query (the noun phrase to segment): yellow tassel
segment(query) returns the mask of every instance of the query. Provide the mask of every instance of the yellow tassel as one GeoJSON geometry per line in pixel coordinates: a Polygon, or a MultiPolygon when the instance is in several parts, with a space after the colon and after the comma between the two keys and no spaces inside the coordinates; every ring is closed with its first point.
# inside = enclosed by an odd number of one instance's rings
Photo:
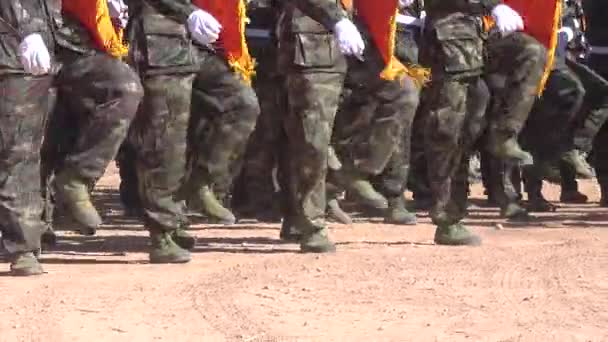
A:
{"type": "Polygon", "coordinates": [[[246,6],[244,0],[240,0],[238,6],[238,12],[240,24],[241,44],[241,57],[228,56],[228,62],[235,72],[239,73],[246,84],[250,85],[255,74],[255,60],[251,57],[246,40],[245,33],[247,17],[246,12],[246,6]]]}
{"type": "Polygon", "coordinates": [[[385,69],[381,72],[380,77],[387,80],[394,80],[398,78],[401,78],[406,75],[406,70],[405,66],[394,57],[394,53],[396,37],[396,17],[398,12],[396,11],[395,15],[392,16],[390,20],[390,29],[387,49],[389,58],[386,65],[385,69]]]}
{"type": "Polygon", "coordinates": [[[128,46],[123,41],[123,30],[121,29],[116,30],[112,24],[109,12],[109,8],[106,0],[97,0],[96,17],[97,31],[103,42],[103,46],[108,54],[114,57],[119,58],[125,57],[128,53],[128,46]]]}
{"type": "Polygon", "coordinates": [[[553,68],[558,41],[558,37],[557,33],[560,27],[561,22],[562,10],[562,5],[561,0],[556,0],[556,9],[554,18],[553,29],[553,34],[550,43],[550,47],[548,50],[547,59],[547,63],[545,67],[544,73],[540,83],[538,91],[538,95],[541,96],[545,89],[546,84],[549,78],[553,68]]]}
{"type": "Polygon", "coordinates": [[[397,26],[396,21],[398,11],[391,18],[390,25],[391,25],[387,47],[390,58],[384,70],[381,72],[380,77],[386,80],[390,80],[401,79],[407,75],[412,78],[418,87],[423,87],[430,79],[430,69],[425,68],[418,66],[409,66],[407,67],[400,62],[395,56],[395,47],[397,26]]]}

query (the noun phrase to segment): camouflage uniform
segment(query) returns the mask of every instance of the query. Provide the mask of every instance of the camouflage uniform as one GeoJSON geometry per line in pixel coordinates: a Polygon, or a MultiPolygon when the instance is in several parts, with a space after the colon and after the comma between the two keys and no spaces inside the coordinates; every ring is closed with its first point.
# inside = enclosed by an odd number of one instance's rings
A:
{"type": "Polygon", "coordinates": [[[458,225],[466,213],[466,204],[468,184],[468,156],[472,147],[484,128],[484,117],[490,92],[482,78],[484,68],[482,29],[480,19],[477,15],[490,10],[498,2],[448,1],[426,1],[428,15],[425,28],[422,57],[432,68],[432,80],[427,90],[429,114],[426,120],[426,131],[425,135],[429,177],[434,203],[431,213],[432,220],[438,227],[435,237],[435,242],[443,244],[475,244],[479,239],[458,225]]]}
{"type": "MultiPolygon", "coordinates": [[[[43,1],[36,0],[5,1],[0,6],[0,102],[0,171],[0,230],[4,247],[12,257],[39,251],[40,245],[40,238],[45,226],[41,219],[43,204],[40,190],[39,155],[49,104],[49,92],[53,78],[49,76],[33,77],[25,74],[19,57],[19,44],[24,37],[36,33],[42,36],[51,53],[53,45],[48,19],[48,13],[43,1]]],[[[13,275],[31,275],[31,269],[16,269],[20,266],[13,260],[13,275]]],[[[35,258],[29,254],[34,262],[35,258]]]]}
{"type": "Polygon", "coordinates": [[[335,248],[327,238],[324,220],[326,204],[326,193],[325,184],[327,172],[329,146],[336,112],[346,70],[346,60],[341,53],[330,31],[346,14],[334,0],[297,0],[284,4],[279,36],[279,70],[285,71],[285,79],[288,96],[288,111],[284,121],[288,139],[289,168],[288,172],[291,201],[293,201],[293,212],[283,220],[291,223],[303,236],[301,247],[303,251],[329,251],[335,248]]]}
{"type": "MultiPolygon", "coordinates": [[[[576,35],[569,45],[567,37],[564,32],[560,36],[554,69],[550,77],[542,98],[538,101],[527,125],[528,134],[522,135],[531,142],[529,144],[544,161],[556,161],[561,157],[559,164],[561,177],[563,201],[586,201],[586,196],[578,192],[578,185],[576,181],[576,170],[568,157],[573,152],[589,153],[598,132],[608,118],[608,81],[577,60],[576,52],[583,33],[580,29],[581,25],[577,16],[576,7],[568,2],[565,6],[562,25],[570,28],[576,35]],[[554,126],[554,122],[560,122],[559,126],[544,134],[537,134],[549,125],[554,126]],[[561,114],[558,118],[554,114],[561,114]]],[[[541,191],[543,175],[538,172],[528,172],[528,178],[526,183],[529,193],[543,201],[541,191]]],[[[589,168],[583,164],[583,168],[589,168]]]]}
{"type": "MultiPolygon", "coordinates": [[[[424,136],[425,119],[428,115],[428,111],[425,102],[425,93],[423,90],[420,95],[420,103],[408,134],[408,129],[404,131],[403,141],[404,145],[401,147],[409,160],[408,182],[407,186],[413,193],[416,202],[416,206],[425,207],[431,197],[430,192],[426,167],[424,136]]],[[[421,27],[398,24],[396,42],[395,53],[401,62],[407,65],[412,64],[424,64],[424,61],[419,61],[419,48],[421,37],[421,27]]],[[[419,16],[421,11],[420,4],[416,4],[410,8],[401,11],[405,14],[413,16],[419,16]]],[[[386,168],[392,168],[392,159],[386,168]]]]}
{"type": "Polygon", "coordinates": [[[128,33],[131,51],[131,62],[140,72],[144,89],[144,99],[133,125],[129,139],[135,148],[137,159],[137,175],[144,222],[151,235],[153,246],[153,251],[150,256],[153,262],[184,262],[190,259],[189,254],[177,247],[173,241],[176,233],[188,223],[182,205],[174,198],[183,183],[186,172],[186,161],[187,139],[191,111],[192,83],[196,73],[199,69],[195,59],[195,51],[185,26],[188,16],[197,9],[189,0],[145,0],[131,3],[129,7],[131,22],[128,33]]]}
{"type": "MultiPolygon", "coordinates": [[[[526,121],[535,99],[546,60],[546,50],[534,39],[524,33],[516,32],[505,35],[493,31],[486,35],[482,30],[480,18],[472,15],[473,24],[454,21],[453,25],[439,26],[438,36],[445,41],[444,45],[447,56],[454,52],[459,62],[446,65],[447,74],[455,73],[467,77],[473,77],[481,72],[492,96],[486,116],[488,126],[487,143],[489,150],[499,158],[516,159],[526,163],[532,162],[529,154],[520,150],[516,140],[526,121]],[[449,36],[460,38],[460,34],[464,37],[475,37],[475,43],[464,49],[472,49],[473,53],[460,55],[458,45],[449,36]]],[[[466,206],[464,202],[447,209],[440,209],[447,200],[447,196],[436,203],[433,212],[439,224],[454,224],[462,218],[466,206]]],[[[477,140],[479,133],[483,131],[484,120],[480,118],[465,121],[471,126],[467,129],[470,135],[464,138],[465,152],[477,140]]],[[[431,174],[435,172],[443,173],[442,168],[431,163],[428,168],[431,174]]],[[[455,189],[468,189],[464,185],[467,181],[463,178],[455,189]]],[[[478,13],[486,13],[493,7],[488,3],[478,13]]],[[[466,201],[466,194],[462,193],[452,197],[466,201]]],[[[431,185],[439,191],[446,186],[439,183],[431,185]]],[[[429,144],[428,148],[432,151],[441,144],[429,144]]],[[[457,174],[465,175],[464,168],[468,168],[468,161],[466,165],[461,165],[462,171],[457,174]]],[[[502,172],[497,175],[496,181],[500,182],[508,178],[499,176],[502,172]]],[[[450,161],[450,158],[440,155],[436,157],[450,161]]],[[[471,111],[476,112],[486,106],[481,106],[471,111]]],[[[429,125],[434,125],[432,118],[429,125]]],[[[459,106],[467,106],[465,102],[459,106]]],[[[454,99],[453,104],[459,104],[454,99]]],[[[507,171],[505,175],[511,174],[507,171]]]]}
{"type": "MultiPolygon", "coordinates": [[[[414,80],[407,76],[400,80],[388,81],[379,77],[385,64],[378,50],[368,38],[363,62],[353,58],[349,60],[349,67],[344,86],[349,89],[349,94],[344,100],[337,115],[334,133],[334,145],[339,158],[343,165],[340,171],[335,172],[336,183],[344,183],[350,172],[354,177],[368,180],[373,177],[380,193],[385,196],[390,207],[393,202],[402,204],[407,178],[409,163],[409,144],[412,122],[418,105],[419,89],[414,80]]],[[[365,25],[358,23],[360,31],[365,25]]]]}
{"type": "MultiPolygon", "coordinates": [[[[44,151],[52,155],[44,157],[51,165],[46,169],[54,172],[56,176],[55,189],[62,203],[80,224],[94,228],[95,224],[79,218],[78,209],[74,202],[75,198],[83,195],[75,192],[70,193],[66,189],[83,189],[82,185],[89,186],[102,176],[107,166],[115,156],[121,143],[126,136],[130,124],[135,114],[143,94],[137,74],[125,63],[96,48],[91,36],[84,26],[61,12],[61,2],[57,0],[49,1],[57,45],[57,60],[63,64],[54,82],[57,89],[57,104],[52,116],[47,135],[44,151]]],[[[83,202],[89,202],[86,197],[83,202]]]]}
{"type": "Polygon", "coordinates": [[[538,86],[543,75],[546,59],[546,49],[532,37],[520,32],[515,32],[505,36],[497,32],[492,32],[486,42],[486,59],[485,78],[492,94],[492,102],[488,114],[488,139],[491,146],[510,139],[517,139],[529,115],[538,93],[538,86]]]}
{"type": "Polygon", "coordinates": [[[199,48],[196,53],[199,60],[199,70],[194,80],[193,87],[192,112],[189,140],[192,144],[190,151],[191,173],[184,187],[186,189],[198,189],[207,186],[215,193],[224,194],[229,191],[234,178],[239,172],[243,154],[250,135],[254,128],[259,114],[259,107],[256,96],[252,88],[248,86],[230,68],[224,59],[216,54],[205,49],[199,48]]]}

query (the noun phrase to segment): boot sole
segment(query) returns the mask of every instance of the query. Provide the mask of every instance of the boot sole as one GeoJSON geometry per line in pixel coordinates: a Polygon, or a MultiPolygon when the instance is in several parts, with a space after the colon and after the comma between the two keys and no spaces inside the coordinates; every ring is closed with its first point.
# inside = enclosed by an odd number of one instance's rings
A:
{"type": "Polygon", "coordinates": [[[321,253],[332,253],[336,252],[336,247],[335,245],[327,246],[312,246],[300,245],[300,251],[303,253],[316,253],[320,254],[321,253]]]}
{"type": "Polygon", "coordinates": [[[25,277],[41,275],[45,273],[42,269],[33,270],[27,269],[23,269],[21,270],[11,270],[10,273],[11,276],[20,277],[25,277]]]}
{"type": "Polygon", "coordinates": [[[408,217],[403,219],[393,219],[389,217],[385,217],[383,221],[383,222],[387,224],[398,225],[403,225],[412,226],[417,225],[417,217],[413,214],[409,213],[412,214],[408,217]]]}
{"type": "Polygon", "coordinates": [[[480,246],[481,244],[481,240],[478,236],[474,236],[466,239],[456,240],[454,240],[442,238],[435,238],[434,240],[435,244],[439,245],[450,246],[480,246]]]}
{"type": "Polygon", "coordinates": [[[176,258],[162,257],[150,257],[150,260],[149,260],[151,264],[180,264],[187,263],[191,261],[191,257],[189,256],[187,257],[176,258]]]}

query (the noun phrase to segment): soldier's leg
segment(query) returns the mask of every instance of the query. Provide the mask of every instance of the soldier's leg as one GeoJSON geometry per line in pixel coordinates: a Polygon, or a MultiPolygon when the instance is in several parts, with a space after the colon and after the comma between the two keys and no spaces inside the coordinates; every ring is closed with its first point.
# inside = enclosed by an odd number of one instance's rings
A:
{"type": "Polygon", "coordinates": [[[200,97],[201,108],[196,108],[199,112],[192,115],[205,115],[208,119],[208,127],[203,135],[197,139],[193,160],[192,173],[189,178],[186,187],[199,192],[193,196],[189,196],[189,206],[193,204],[193,209],[201,210],[212,217],[226,224],[234,223],[236,219],[230,211],[217,201],[213,190],[218,187],[228,189],[232,183],[234,178],[240,171],[239,166],[245,151],[250,136],[254,129],[260,110],[255,92],[236,73],[232,71],[223,59],[213,54],[204,54],[200,72],[196,76],[193,83],[194,95],[200,97]]]}
{"type": "Polygon", "coordinates": [[[546,61],[546,49],[534,39],[522,33],[515,32],[505,36],[492,36],[487,43],[488,63],[489,77],[501,77],[505,81],[501,89],[492,89],[493,103],[490,116],[488,117],[489,127],[489,150],[499,158],[506,159],[525,164],[532,164],[532,158],[530,154],[522,150],[517,142],[517,138],[526,121],[539,92],[539,85],[544,72],[546,61]]]}
{"type": "Polygon", "coordinates": [[[333,72],[293,72],[288,74],[286,79],[287,85],[289,110],[285,120],[285,127],[288,139],[289,163],[290,195],[293,207],[294,225],[296,229],[302,233],[301,250],[308,252],[327,252],[335,250],[335,246],[329,239],[324,221],[326,205],[326,178],[328,166],[328,154],[334,121],[344,78],[344,74],[333,72]]]}
{"type": "Polygon", "coordinates": [[[40,274],[43,272],[34,254],[40,249],[40,238],[46,227],[41,217],[43,208],[40,184],[40,151],[48,109],[49,89],[51,85],[51,78],[47,77],[38,78],[18,76],[4,76],[0,81],[0,153],[0,225],[3,244],[11,259],[11,271],[13,275],[24,276],[40,274]]]}
{"type": "MultiPolygon", "coordinates": [[[[378,176],[374,177],[373,184],[388,200],[389,208],[385,214],[384,221],[387,223],[405,225],[415,225],[417,222],[415,214],[409,212],[406,207],[404,193],[406,189],[409,171],[409,137],[402,140],[393,153],[382,173],[378,176]]],[[[404,135],[409,136],[411,128],[407,130],[404,135]]]]}
{"type": "MultiPolygon", "coordinates": [[[[408,77],[398,80],[390,81],[382,79],[378,76],[379,72],[375,67],[359,61],[351,63],[347,78],[360,86],[352,87],[352,92],[343,105],[341,110],[350,120],[369,116],[369,120],[361,119],[368,124],[355,127],[347,134],[340,134],[347,143],[340,157],[343,164],[340,178],[345,180],[343,185],[349,190],[361,194],[359,197],[372,199],[378,197],[378,200],[364,201],[376,208],[389,207],[390,201],[394,207],[402,207],[403,190],[398,196],[394,191],[388,191],[390,197],[385,206],[378,196],[367,196],[368,191],[361,191],[364,183],[370,178],[381,174],[399,145],[404,143],[404,130],[407,129],[407,146],[409,150],[409,139],[412,122],[418,106],[420,92],[412,78],[408,77]]],[[[394,160],[404,165],[393,165],[393,168],[400,169],[409,165],[409,152],[406,159],[394,160]]],[[[403,170],[396,171],[403,178],[401,182],[406,182],[403,170]]],[[[370,63],[374,60],[374,56],[369,56],[370,63]]],[[[399,187],[405,190],[405,183],[399,187]]]]}
{"type": "MultiPolygon", "coordinates": [[[[389,85],[387,84],[385,91],[379,91],[377,100],[378,104],[377,114],[374,118],[372,130],[368,139],[372,144],[378,146],[372,148],[372,155],[376,154],[381,156],[388,151],[388,146],[393,145],[393,150],[382,171],[379,191],[387,198],[389,209],[385,216],[385,221],[398,224],[416,224],[415,215],[408,212],[405,206],[404,192],[406,190],[410,164],[411,136],[413,122],[419,102],[420,91],[413,79],[408,78],[399,81],[401,95],[393,101],[388,101],[389,85]],[[396,126],[393,133],[385,126],[394,119],[392,125],[396,126]],[[386,146],[387,150],[383,151],[381,146],[386,146]]],[[[371,159],[382,160],[378,156],[371,159]]]]}
{"type": "MultiPolygon", "coordinates": [[[[385,197],[376,190],[369,181],[371,174],[357,167],[353,151],[353,147],[358,144],[370,145],[364,141],[365,132],[370,130],[373,125],[373,118],[378,107],[373,95],[362,83],[353,77],[357,73],[351,72],[346,77],[344,90],[341,95],[341,102],[336,117],[332,139],[338,158],[343,161],[341,169],[334,172],[330,172],[329,177],[331,182],[347,190],[348,194],[367,207],[377,209],[388,209],[388,203],[385,197]]],[[[360,69],[359,64],[354,67],[360,69]]]]}
{"type": "Polygon", "coordinates": [[[543,180],[542,176],[538,173],[536,168],[524,168],[522,173],[525,187],[528,197],[528,202],[527,209],[531,212],[551,212],[556,211],[557,207],[552,204],[546,199],[542,193],[543,184],[543,180]]]}
{"type": "Polygon", "coordinates": [[[466,160],[465,149],[470,149],[483,130],[483,118],[489,95],[488,89],[481,79],[475,79],[452,80],[448,79],[433,82],[429,91],[432,98],[437,100],[430,105],[430,113],[427,120],[426,135],[426,147],[429,178],[433,194],[434,204],[430,214],[434,224],[438,226],[435,236],[436,243],[449,245],[460,244],[476,244],[480,241],[478,237],[467,230],[460,222],[466,212],[462,197],[466,198],[466,186],[463,182],[463,177],[456,178],[459,171],[468,176],[468,165],[461,165],[462,161],[466,160]]]}
{"type": "Polygon", "coordinates": [[[594,140],[600,129],[608,119],[608,81],[606,80],[586,66],[578,63],[569,61],[568,64],[573,72],[578,78],[582,84],[584,91],[580,96],[584,96],[582,102],[582,106],[578,112],[573,128],[569,137],[570,148],[562,158],[563,161],[571,165],[577,175],[583,178],[591,178],[594,176],[590,166],[586,161],[586,154],[590,153],[594,140]]]}
{"type": "Polygon", "coordinates": [[[139,192],[142,205],[144,224],[150,233],[152,245],[150,261],[154,263],[181,263],[190,261],[190,254],[175,243],[173,236],[187,224],[182,205],[176,201],[175,196],[182,184],[186,168],[186,154],[187,136],[190,113],[193,75],[185,74],[181,75],[166,75],[148,76],[142,80],[145,96],[134,124],[131,138],[137,152],[137,176],[139,184],[139,192]]]}
{"type": "Polygon", "coordinates": [[[63,205],[77,222],[88,228],[87,233],[93,234],[102,221],[91,202],[87,185],[93,183],[102,176],[107,166],[113,159],[126,136],[130,124],[135,115],[143,94],[138,76],[123,62],[104,54],[98,54],[91,56],[78,58],[64,66],[57,78],[59,100],[66,105],[64,109],[72,115],[80,117],[77,137],[74,144],[68,152],[61,168],[56,170],[55,189],[58,202],[63,205]]]}

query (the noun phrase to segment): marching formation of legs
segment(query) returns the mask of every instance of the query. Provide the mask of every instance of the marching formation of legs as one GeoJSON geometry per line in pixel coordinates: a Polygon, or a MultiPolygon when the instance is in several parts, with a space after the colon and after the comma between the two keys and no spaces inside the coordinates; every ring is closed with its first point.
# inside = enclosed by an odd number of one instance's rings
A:
{"type": "Polygon", "coordinates": [[[336,251],[325,218],[350,225],[353,220],[345,205],[356,206],[363,216],[382,217],[385,224],[417,225],[416,209],[428,210],[435,228],[434,240],[437,245],[479,245],[482,239],[462,224],[467,212],[472,160],[480,161],[481,177],[489,200],[508,221],[530,222],[533,212],[558,210],[541,194],[544,179],[561,185],[562,203],[587,203],[588,197],[579,191],[577,179],[597,179],[602,193],[601,207],[608,206],[608,25],[602,19],[608,12],[608,2],[597,0],[520,1],[516,0],[391,0],[372,2],[365,0],[14,0],[0,4],[0,238],[9,258],[11,275],[26,276],[44,273],[38,259],[42,244],[56,244],[54,228],[67,228],[93,236],[104,222],[92,199],[94,186],[113,160],[120,170],[120,196],[125,216],[141,220],[150,237],[149,263],[187,263],[197,241],[188,231],[191,216],[204,216],[211,222],[230,226],[242,218],[281,223],[279,239],[298,244],[303,253],[324,253],[336,251]],[[412,191],[415,205],[406,205],[405,191],[412,191]]]}

